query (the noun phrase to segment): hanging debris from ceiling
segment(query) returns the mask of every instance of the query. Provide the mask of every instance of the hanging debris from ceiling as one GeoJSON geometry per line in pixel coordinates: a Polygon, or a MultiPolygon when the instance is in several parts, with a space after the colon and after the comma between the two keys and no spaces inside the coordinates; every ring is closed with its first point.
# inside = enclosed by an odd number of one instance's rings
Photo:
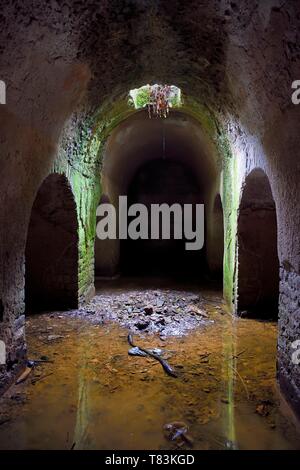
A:
{"type": "Polygon", "coordinates": [[[171,87],[167,85],[156,85],[151,87],[150,98],[148,105],[148,113],[150,118],[153,116],[158,117],[162,117],[166,118],[168,116],[170,108],[170,101],[169,103],[171,87]]]}
{"type": "Polygon", "coordinates": [[[149,116],[149,118],[156,117],[165,118],[169,115],[170,108],[181,106],[181,91],[177,86],[169,85],[153,84],[155,85],[146,85],[137,89],[131,90],[129,94],[135,109],[147,108],[149,116]]]}

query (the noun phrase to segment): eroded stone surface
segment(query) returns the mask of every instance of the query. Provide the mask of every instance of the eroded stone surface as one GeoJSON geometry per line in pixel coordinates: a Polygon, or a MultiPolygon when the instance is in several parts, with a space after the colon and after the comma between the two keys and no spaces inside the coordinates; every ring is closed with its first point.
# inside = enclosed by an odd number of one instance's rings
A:
{"type": "Polygon", "coordinates": [[[276,206],[278,226],[278,251],[281,268],[281,283],[279,340],[280,348],[279,367],[287,382],[299,390],[299,369],[289,366],[287,338],[299,337],[299,324],[292,278],[298,278],[300,266],[299,241],[299,131],[299,108],[291,104],[291,82],[300,78],[299,2],[278,0],[267,2],[191,1],[77,1],[25,2],[6,1],[1,10],[1,79],[7,83],[7,106],[0,106],[1,207],[0,216],[0,282],[1,300],[0,333],[7,346],[7,365],[1,367],[1,386],[8,383],[26,352],[23,322],[24,308],[24,257],[27,229],[35,196],[43,180],[54,170],[64,172],[70,181],[77,204],[79,232],[79,297],[81,302],[93,294],[93,281],[94,211],[101,192],[98,175],[107,133],[130,112],[124,104],[129,89],[152,81],[171,82],[181,87],[186,98],[187,109],[208,124],[200,108],[207,105],[213,114],[209,126],[217,120],[217,135],[228,138],[232,159],[224,157],[227,146],[223,147],[223,203],[225,219],[225,263],[224,288],[226,297],[230,303],[235,299],[235,248],[237,213],[243,182],[253,168],[262,168],[268,176],[276,206]],[[101,144],[92,139],[96,129],[100,129],[101,144]],[[284,269],[286,263],[291,267],[288,281],[284,269]],[[108,114],[115,105],[112,115],[108,114]]]}

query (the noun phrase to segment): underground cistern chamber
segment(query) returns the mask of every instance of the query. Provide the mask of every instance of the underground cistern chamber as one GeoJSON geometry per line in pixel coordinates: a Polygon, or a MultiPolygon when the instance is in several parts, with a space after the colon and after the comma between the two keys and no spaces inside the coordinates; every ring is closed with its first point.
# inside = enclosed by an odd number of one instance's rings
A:
{"type": "Polygon", "coordinates": [[[7,2],[1,10],[0,95],[1,214],[0,242],[0,450],[101,450],[105,463],[134,465],[134,455],[168,455],[188,455],[197,462],[197,450],[299,450],[300,446],[299,200],[299,30],[300,12],[298,2],[200,2],[115,0],[111,2],[7,2]],[[130,451],[130,460],[122,459],[130,451]]]}

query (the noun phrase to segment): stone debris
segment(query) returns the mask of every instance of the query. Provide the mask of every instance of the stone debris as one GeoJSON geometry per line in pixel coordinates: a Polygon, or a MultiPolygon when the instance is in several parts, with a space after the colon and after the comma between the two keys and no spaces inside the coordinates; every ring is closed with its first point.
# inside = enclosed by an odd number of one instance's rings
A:
{"type": "Polygon", "coordinates": [[[256,413],[261,416],[263,417],[267,417],[270,413],[274,405],[275,404],[271,401],[267,399],[266,400],[262,400],[257,404],[256,409],[256,413]]]}
{"type": "Polygon", "coordinates": [[[71,314],[83,316],[94,323],[101,324],[111,320],[117,322],[122,326],[128,329],[134,333],[158,333],[162,339],[169,336],[180,336],[199,326],[208,324],[214,322],[208,318],[209,316],[208,312],[205,308],[202,298],[198,295],[187,292],[166,289],[141,291],[140,290],[118,293],[111,295],[106,293],[95,296],[89,303],[78,310],[72,311],[71,314]]]}
{"type": "Polygon", "coordinates": [[[64,336],[62,335],[58,335],[52,334],[54,335],[49,335],[47,338],[47,340],[51,342],[52,341],[56,341],[56,340],[64,338],[64,336]]]}

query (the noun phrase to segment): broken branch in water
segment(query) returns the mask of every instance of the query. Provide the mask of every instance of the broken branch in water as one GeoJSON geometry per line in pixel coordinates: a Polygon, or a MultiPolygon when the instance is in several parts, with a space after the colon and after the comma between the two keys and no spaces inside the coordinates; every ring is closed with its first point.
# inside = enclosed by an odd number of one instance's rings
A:
{"type": "Polygon", "coordinates": [[[133,336],[129,333],[127,337],[129,345],[133,348],[137,348],[138,349],[147,355],[157,360],[162,366],[165,372],[170,376],[177,378],[177,375],[170,365],[163,359],[156,354],[149,350],[141,347],[136,346],[133,342],[133,336]]]}
{"type": "Polygon", "coordinates": [[[42,360],[28,360],[29,363],[34,363],[32,364],[36,365],[44,363],[54,363],[54,361],[52,360],[47,360],[49,359],[45,360],[41,359],[42,360]]]}
{"type": "Polygon", "coordinates": [[[232,356],[232,359],[236,359],[246,352],[248,350],[246,349],[243,350],[235,355],[232,356]]]}
{"type": "Polygon", "coordinates": [[[16,382],[17,385],[25,381],[28,377],[32,371],[34,367],[34,365],[27,365],[25,369],[21,375],[19,377],[16,382]]]}
{"type": "Polygon", "coordinates": [[[44,375],[40,377],[36,377],[38,378],[32,380],[32,384],[34,384],[41,380],[42,380],[52,375],[53,375],[53,373],[49,373],[49,374],[44,375]]]}
{"type": "Polygon", "coordinates": [[[202,361],[207,358],[212,354],[210,353],[203,353],[205,354],[200,354],[200,361],[202,361]]]}
{"type": "Polygon", "coordinates": [[[248,389],[243,379],[235,367],[230,364],[229,364],[232,369],[236,375],[237,375],[241,382],[244,387],[244,388],[246,392],[248,401],[250,399],[248,389]]]}
{"type": "MultiPolygon", "coordinates": [[[[16,382],[17,385],[25,381],[28,377],[34,368],[41,363],[52,363],[55,361],[45,360],[27,360],[26,363],[26,367],[22,374],[19,377],[16,382]]],[[[39,380],[37,378],[34,382],[34,383],[39,380]]],[[[49,374],[47,375],[52,375],[50,374],[49,374]]]]}

